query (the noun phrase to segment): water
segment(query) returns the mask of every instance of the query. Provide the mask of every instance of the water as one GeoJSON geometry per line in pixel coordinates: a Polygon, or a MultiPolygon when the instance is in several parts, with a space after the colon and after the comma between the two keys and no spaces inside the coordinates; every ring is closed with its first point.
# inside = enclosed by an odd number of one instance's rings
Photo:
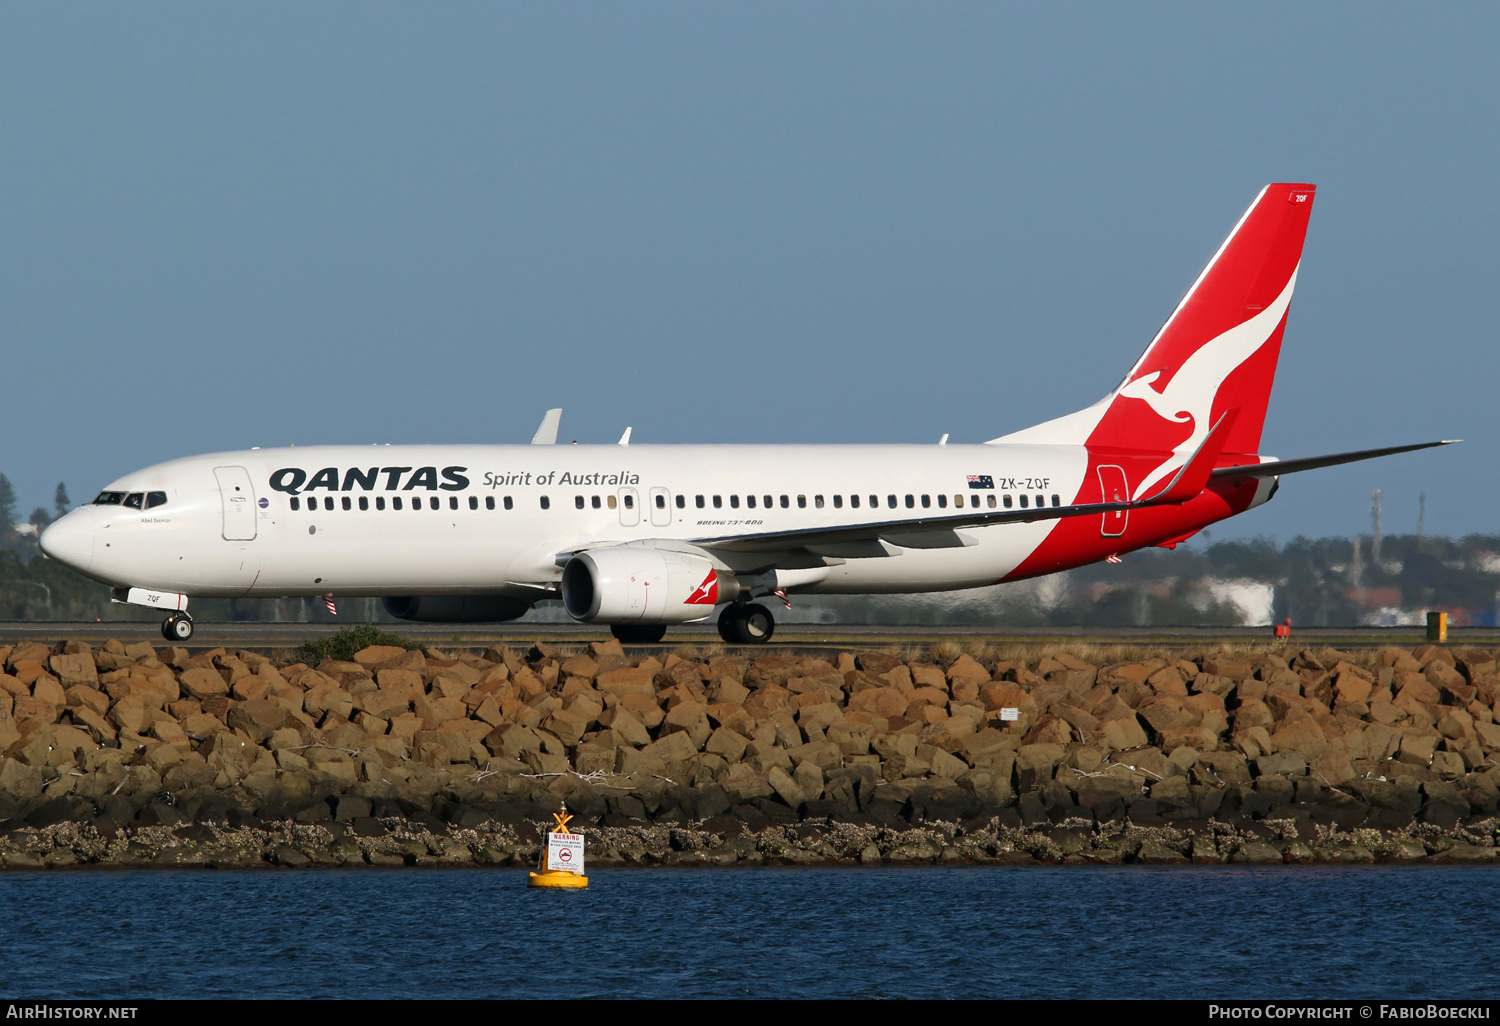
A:
{"type": "Polygon", "coordinates": [[[867,997],[1462,998],[1494,996],[1484,953],[1495,918],[1497,870],[1492,867],[1013,867],[888,869],[593,869],[588,892],[528,891],[523,870],[118,871],[0,873],[0,957],[7,996],[28,998],[397,997],[867,997]]]}

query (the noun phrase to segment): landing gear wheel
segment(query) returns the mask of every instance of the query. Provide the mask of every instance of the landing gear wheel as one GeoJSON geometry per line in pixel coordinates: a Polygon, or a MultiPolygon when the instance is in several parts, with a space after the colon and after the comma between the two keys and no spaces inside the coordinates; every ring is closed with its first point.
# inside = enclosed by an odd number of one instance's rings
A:
{"type": "Polygon", "coordinates": [[[762,644],[770,640],[775,628],[774,618],[767,608],[758,604],[744,605],[729,605],[722,611],[718,620],[718,629],[721,636],[726,642],[733,644],[762,644]]]}
{"type": "Polygon", "coordinates": [[[768,642],[774,633],[775,623],[771,612],[764,606],[757,604],[745,606],[741,616],[741,633],[746,643],[761,644],[768,642]]]}
{"type": "Polygon", "coordinates": [[[163,622],[161,630],[164,638],[169,641],[185,641],[191,638],[194,628],[192,619],[184,613],[174,613],[163,622]]]}
{"type": "Polygon", "coordinates": [[[611,635],[624,644],[654,644],[660,642],[664,637],[667,629],[666,625],[621,625],[617,624],[610,626],[611,635]]]}
{"type": "Polygon", "coordinates": [[[732,603],[725,606],[717,619],[717,629],[722,639],[728,644],[742,644],[739,624],[741,606],[732,603]]]}

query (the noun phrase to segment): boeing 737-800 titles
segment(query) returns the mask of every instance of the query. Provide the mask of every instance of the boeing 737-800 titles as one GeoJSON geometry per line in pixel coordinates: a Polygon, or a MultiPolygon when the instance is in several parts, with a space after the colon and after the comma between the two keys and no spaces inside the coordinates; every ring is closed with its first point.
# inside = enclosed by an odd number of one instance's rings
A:
{"type": "MultiPolygon", "coordinates": [[[[162,633],[175,641],[192,636],[188,596],[381,596],[393,616],[417,621],[488,622],[515,619],[541,601],[559,599],[578,622],[607,625],[622,640],[659,641],[668,626],[713,617],[727,641],[748,643],[769,640],[775,624],[761,598],[790,593],[905,593],[974,588],[1061,571],[1147,546],[1175,544],[1212,523],[1267,502],[1283,474],[1436,445],[1442,441],[1281,462],[1257,453],[1314,194],[1313,185],[1272,184],[1261,192],[1119,387],[1088,409],[977,445],[631,446],[524,446],[352,446],[249,450],[178,459],[125,475],[43,531],[45,554],[113,587],[116,600],[168,610],[162,633]]],[[[534,442],[555,441],[556,411],[550,412],[534,442]]]]}

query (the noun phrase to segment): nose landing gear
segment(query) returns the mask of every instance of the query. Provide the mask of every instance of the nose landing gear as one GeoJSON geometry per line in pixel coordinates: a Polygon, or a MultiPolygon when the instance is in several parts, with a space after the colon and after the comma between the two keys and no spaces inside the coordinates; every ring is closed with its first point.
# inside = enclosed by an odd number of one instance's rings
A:
{"type": "Polygon", "coordinates": [[[185,641],[191,638],[194,630],[193,620],[185,612],[177,612],[167,617],[162,624],[161,631],[164,638],[169,641],[185,641]]]}
{"type": "Polygon", "coordinates": [[[721,636],[726,642],[733,644],[762,644],[769,641],[775,629],[774,618],[767,608],[758,604],[741,605],[729,604],[721,613],[718,620],[718,629],[721,636]]]}

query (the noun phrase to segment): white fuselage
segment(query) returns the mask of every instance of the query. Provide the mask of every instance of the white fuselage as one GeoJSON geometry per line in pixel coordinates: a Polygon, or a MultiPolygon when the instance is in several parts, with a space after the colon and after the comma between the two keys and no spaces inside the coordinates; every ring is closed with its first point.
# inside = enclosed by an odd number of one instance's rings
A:
{"type": "MultiPolygon", "coordinates": [[[[561,578],[560,554],[642,540],[676,544],[737,535],[863,524],[1017,503],[1068,504],[1080,493],[1089,457],[1082,445],[988,445],[958,446],[335,446],[226,452],[171,461],[122,476],[105,492],[166,494],[166,501],[147,509],[95,504],[78,508],[49,530],[49,552],[104,583],[202,596],[292,595],[499,594],[540,597],[561,578]]],[[[783,572],[783,580],[802,590],[825,592],[912,592],[967,588],[998,583],[1044,541],[1055,520],[963,529],[963,544],[943,549],[885,546],[888,556],[816,559],[817,566],[783,572]]],[[[754,553],[739,553],[733,570],[752,573],[772,561],[754,553]]]]}

